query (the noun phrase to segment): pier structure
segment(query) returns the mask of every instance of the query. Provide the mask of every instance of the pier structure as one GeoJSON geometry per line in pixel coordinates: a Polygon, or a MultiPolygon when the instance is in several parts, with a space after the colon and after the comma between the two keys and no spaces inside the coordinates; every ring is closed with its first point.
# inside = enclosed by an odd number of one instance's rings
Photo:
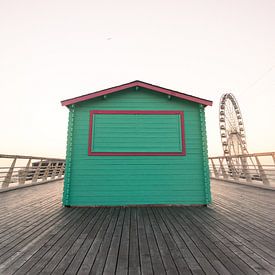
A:
{"type": "Polygon", "coordinates": [[[213,203],[206,207],[185,206],[181,207],[170,206],[156,207],[62,207],[61,201],[65,163],[63,159],[28,156],[0,155],[0,187],[0,274],[150,274],[275,274],[275,194],[273,189],[274,171],[274,152],[237,156],[245,166],[233,171],[228,166],[230,160],[223,157],[209,157],[213,203]]]}

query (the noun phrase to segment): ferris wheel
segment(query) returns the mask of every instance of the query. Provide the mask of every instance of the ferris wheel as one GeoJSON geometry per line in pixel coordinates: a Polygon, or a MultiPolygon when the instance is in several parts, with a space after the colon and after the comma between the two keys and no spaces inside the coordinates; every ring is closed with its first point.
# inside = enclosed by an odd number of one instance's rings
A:
{"type": "MultiPolygon", "coordinates": [[[[240,109],[236,99],[232,93],[226,93],[222,95],[220,102],[219,118],[220,130],[222,145],[224,156],[233,156],[245,154],[248,154],[247,147],[246,138],[243,121],[240,109]]],[[[239,158],[230,158],[230,168],[236,171],[240,170],[237,168],[241,167],[239,158]]]]}

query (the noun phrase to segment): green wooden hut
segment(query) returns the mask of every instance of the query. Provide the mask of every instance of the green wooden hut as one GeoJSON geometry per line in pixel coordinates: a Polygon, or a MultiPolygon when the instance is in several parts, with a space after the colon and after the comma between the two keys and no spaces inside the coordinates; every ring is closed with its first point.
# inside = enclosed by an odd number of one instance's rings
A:
{"type": "Polygon", "coordinates": [[[63,205],[68,206],[115,206],[138,205],[205,205],[211,202],[204,107],[212,105],[211,101],[178,92],[140,81],[134,81],[129,83],[63,101],[61,103],[69,108],[69,114],[65,178],[64,182],[63,205]]]}

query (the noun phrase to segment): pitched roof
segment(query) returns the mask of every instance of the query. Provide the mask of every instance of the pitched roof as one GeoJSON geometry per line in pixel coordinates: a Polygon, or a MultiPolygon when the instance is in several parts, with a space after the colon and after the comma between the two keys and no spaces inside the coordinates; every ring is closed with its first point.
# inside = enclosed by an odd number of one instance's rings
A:
{"type": "Polygon", "coordinates": [[[197,97],[176,91],[151,84],[137,80],[128,83],[113,87],[95,92],[76,97],[69,99],[61,101],[62,106],[66,106],[81,102],[102,96],[113,93],[121,91],[125,89],[131,88],[134,87],[140,87],[148,89],[153,91],[162,93],[182,99],[194,102],[205,105],[206,106],[212,106],[212,101],[197,97]]]}

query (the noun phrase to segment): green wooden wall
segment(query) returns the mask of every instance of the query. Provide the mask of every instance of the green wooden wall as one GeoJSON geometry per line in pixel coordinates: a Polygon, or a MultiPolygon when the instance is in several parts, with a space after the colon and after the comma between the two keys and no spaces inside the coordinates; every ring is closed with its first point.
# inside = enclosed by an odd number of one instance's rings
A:
{"type": "Polygon", "coordinates": [[[126,90],[108,95],[106,99],[97,98],[70,106],[67,142],[66,170],[64,183],[63,204],[69,206],[126,205],[153,204],[209,204],[211,200],[208,165],[204,109],[202,105],[172,97],[170,100],[167,95],[140,88],[131,88],[126,90]],[[186,156],[88,156],[89,119],[91,110],[155,110],[184,111],[184,119],[186,156]]]}

